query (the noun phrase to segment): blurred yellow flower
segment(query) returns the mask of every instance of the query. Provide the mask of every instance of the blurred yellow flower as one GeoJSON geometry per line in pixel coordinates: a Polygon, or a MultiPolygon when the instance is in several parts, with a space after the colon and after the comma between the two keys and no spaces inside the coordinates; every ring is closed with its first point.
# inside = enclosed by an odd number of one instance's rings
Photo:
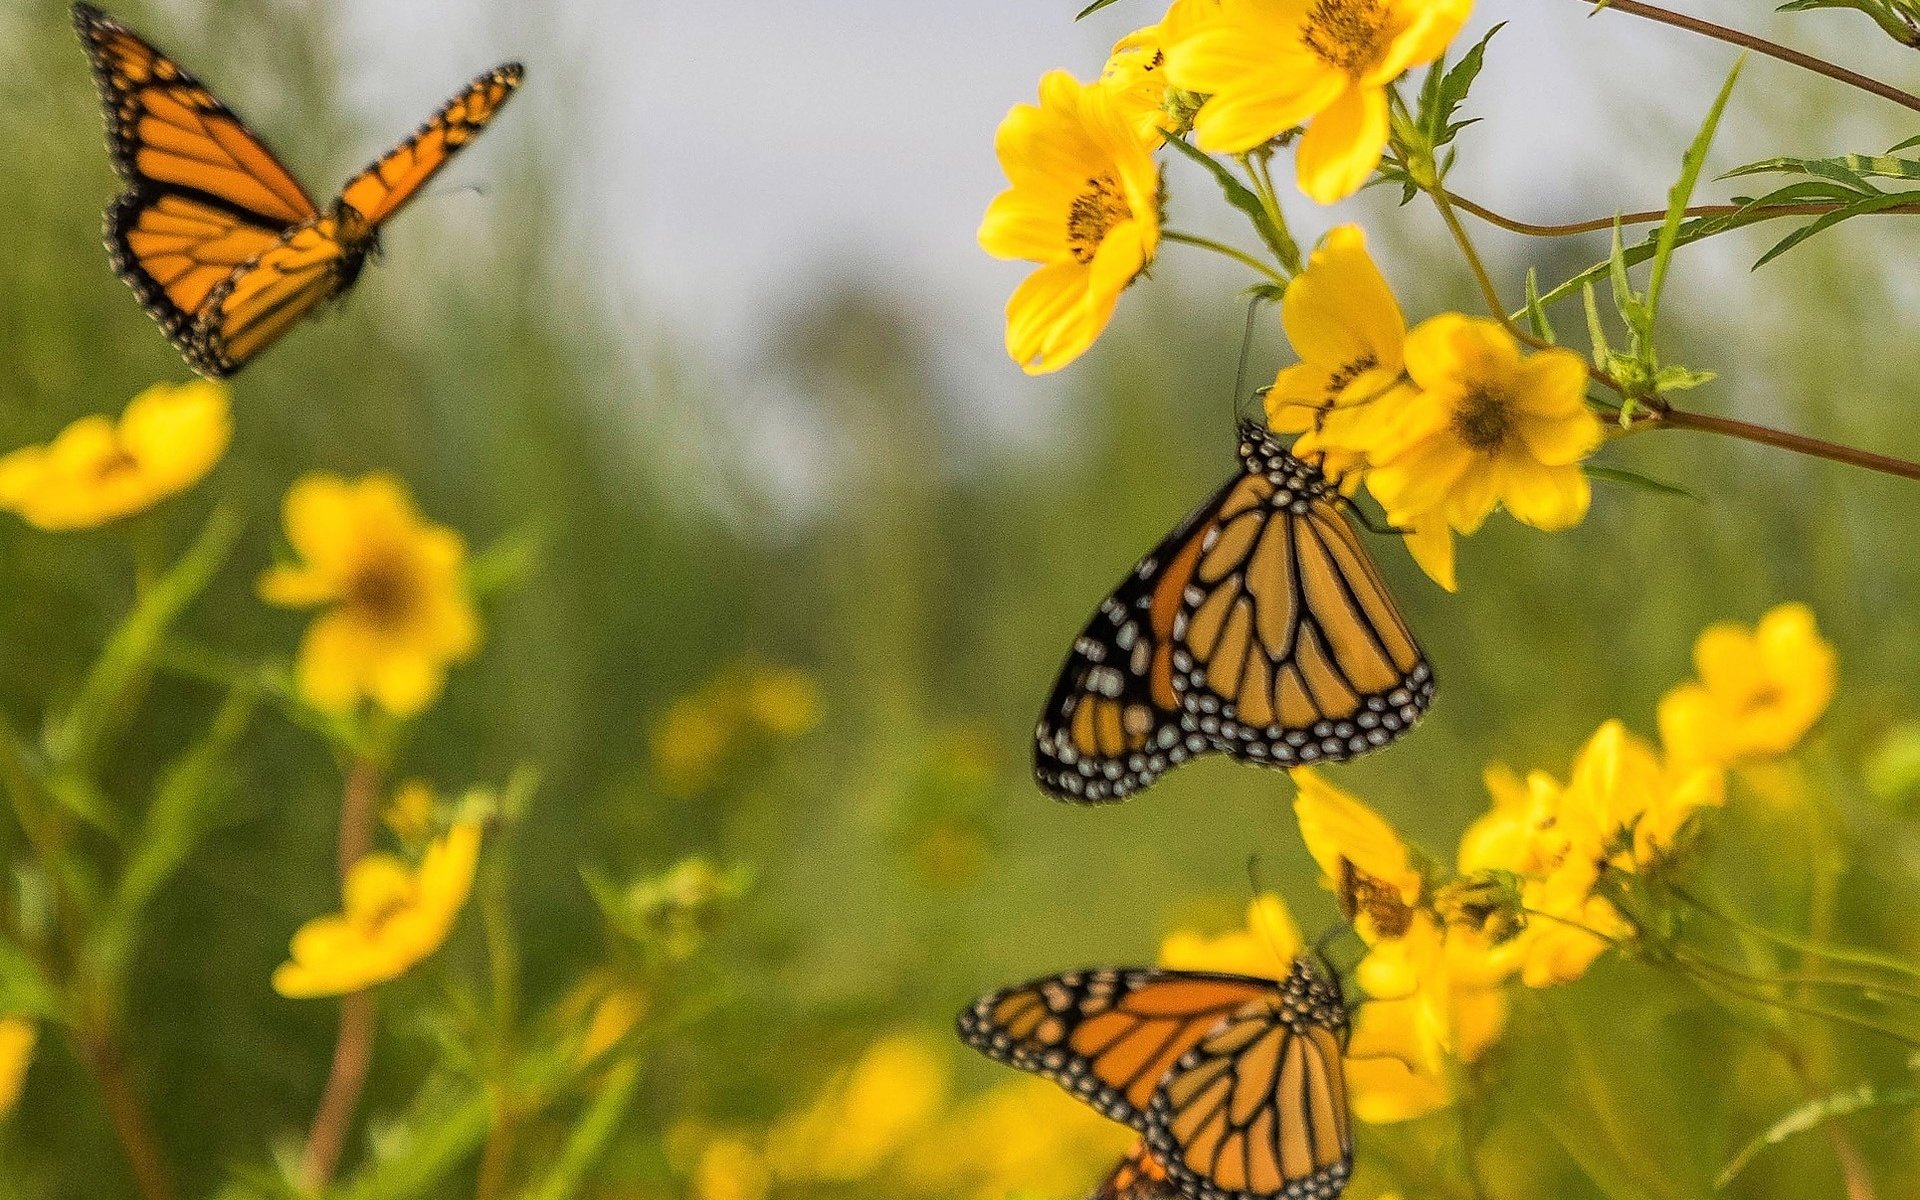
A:
{"type": "Polygon", "coordinates": [[[1526,882],[1523,889],[1524,902],[1530,914],[1527,930],[1514,943],[1522,957],[1521,978],[1526,986],[1537,989],[1579,980],[1600,956],[1617,942],[1632,937],[1634,931],[1610,901],[1591,892],[1592,883],[1575,871],[1526,882]]]}
{"type": "Polygon", "coordinates": [[[22,1017],[11,1016],[0,1019],[0,1118],[10,1114],[18,1104],[37,1041],[37,1027],[30,1021],[22,1017]]]}
{"type": "Polygon", "coordinates": [[[1245,153],[1304,123],[1307,127],[1298,149],[1296,170],[1299,187],[1316,202],[1330,204],[1353,194],[1369,179],[1389,142],[1388,86],[1408,69],[1434,61],[1458,32],[1472,9],[1468,0],[1220,0],[1212,5],[1188,4],[1176,33],[1167,34],[1167,73],[1172,86],[1208,95],[1193,124],[1197,143],[1208,152],[1245,153]]]}
{"type": "Polygon", "coordinates": [[[1708,627],[1695,642],[1695,662],[1699,681],[1680,685],[1662,701],[1659,712],[1662,739],[1669,755],[1677,761],[1729,764],[1782,755],[1796,746],[1827,709],[1836,687],[1836,655],[1819,631],[1813,613],[1805,604],[1789,603],[1767,612],[1753,631],[1729,622],[1708,627]]]}
{"type": "Polygon", "coordinates": [[[615,984],[606,987],[593,1007],[578,1049],[578,1060],[584,1063],[598,1058],[620,1043],[637,1028],[648,1012],[649,1003],[647,993],[631,986],[615,984]]]}
{"type": "Polygon", "coordinates": [[[284,500],[286,537],[303,562],[273,568],[260,579],[259,592],[267,602],[288,607],[329,606],[309,627],[298,656],[298,685],[302,696],[320,710],[344,714],[366,696],[397,716],[413,716],[428,707],[442,691],[448,666],[472,656],[479,644],[479,621],[465,583],[466,548],[458,533],[424,522],[401,483],[387,475],[372,475],[351,483],[335,475],[315,474],[298,481],[284,500]]]}
{"type": "Polygon", "coordinates": [[[778,1121],[767,1137],[767,1160],[779,1179],[848,1182],[867,1177],[936,1116],[947,1095],[951,1069],[944,1047],[919,1034],[901,1033],[877,1041],[847,1073],[833,1080],[813,1104],[778,1121]]]}
{"type": "MultiPolygon", "coordinates": [[[[1425,321],[1408,336],[1405,361],[1415,389],[1388,412],[1356,415],[1369,426],[1351,436],[1366,447],[1372,467],[1367,483],[1394,523],[1427,530],[1429,539],[1444,537],[1446,528],[1469,535],[1502,503],[1519,521],[1547,530],[1563,529],[1583,520],[1590,502],[1590,484],[1579,463],[1600,444],[1603,429],[1585,400],[1586,365],[1578,355],[1558,347],[1524,357],[1513,335],[1494,321],[1448,313],[1425,321]]],[[[1438,562],[1439,547],[1428,545],[1427,554],[1438,562]]]]}
{"type": "Polygon", "coordinates": [[[423,846],[433,832],[433,821],[437,800],[434,790],[428,783],[417,779],[407,781],[398,788],[383,814],[383,823],[404,846],[413,847],[423,846]]]}
{"type": "Polygon", "coordinates": [[[1270,979],[1284,979],[1305,945],[1296,921],[1282,898],[1266,892],[1249,903],[1245,927],[1210,937],[1193,931],[1177,930],[1164,937],[1159,956],[1160,966],[1177,970],[1228,972],[1270,979]]]}
{"type": "Polygon", "coordinates": [[[1343,911],[1369,945],[1407,934],[1426,885],[1405,841],[1383,818],[1352,796],[1335,787],[1311,768],[1296,768],[1290,773],[1299,791],[1293,805],[1304,842],[1333,889],[1343,911]]]}
{"type": "Polygon", "coordinates": [[[272,986],[283,996],[296,999],[349,994],[396,978],[442,946],[468,897],[477,867],[481,830],[477,823],[461,822],[428,848],[417,871],[388,854],[371,854],[356,863],[345,881],[342,913],[312,920],[298,930],[291,941],[290,960],[275,970],[272,986]]]}
{"type": "Polygon", "coordinates": [[[1025,1077],[1006,1081],[969,1100],[914,1139],[902,1158],[899,1190],[909,1195],[946,1195],[968,1200],[1006,1200],[1012,1196],[1060,1197],[1085,1193],[1089,1180],[1103,1178],[1136,1136],[1044,1079],[1025,1077]]]}
{"type": "Polygon", "coordinates": [[[822,705],[818,686],[810,675],[798,670],[769,668],[757,670],[747,681],[745,703],[750,718],[768,733],[783,737],[798,737],[810,732],[819,724],[822,705]]]}
{"type": "Polygon", "coordinates": [[[998,158],[1012,186],[992,201],[979,232],[980,246],[995,257],[1026,260],[1041,264],[1016,290],[1008,303],[1006,343],[1011,357],[1030,375],[1062,369],[1090,347],[1109,322],[1122,292],[1151,264],[1159,239],[1160,179],[1147,142],[1126,115],[1112,88],[1082,85],[1066,72],[1053,71],[1041,79],[1039,105],[1017,104],[1002,122],[995,141],[998,158]]]}
{"type": "Polygon", "coordinates": [[[723,715],[704,696],[695,695],[678,698],[650,730],[649,742],[655,767],[668,794],[677,798],[691,797],[710,784],[728,752],[732,732],[723,715]]]}
{"type": "Polygon", "coordinates": [[[0,509],[11,511],[39,529],[54,531],[94,528],[145,509],[202,481],[226,452],[233,432],[227,386],[203,379],[179,385],[157,384],[140,393],[127,406],[117,424],[105,416],[88,416],[69,425],[47,445],[25,447],[0,458],[0,509]]]}
{"type": "Polygon", "coordinates": [[[767,1163],[751,1139],[742,1134],[724,1133],[713,1137],[702,1146],[693,1174],[692,1191],[696,1200],[766,1200],[771,1188],[771,1177],[767,1163]]]}
{"type": "Polygon", "coordinates": [[[1131,33],[1115,44],[1100,77],[1100,85],[1111,91],[1121,116],[1133,124],[1140,137],[1150,145],[1157,144],[1164,131],[1170,128],[1173,120],[1166,107],[1165,57],[1160,42],[1161,29],[1157,26],[1150,26],[1131,33]]]}

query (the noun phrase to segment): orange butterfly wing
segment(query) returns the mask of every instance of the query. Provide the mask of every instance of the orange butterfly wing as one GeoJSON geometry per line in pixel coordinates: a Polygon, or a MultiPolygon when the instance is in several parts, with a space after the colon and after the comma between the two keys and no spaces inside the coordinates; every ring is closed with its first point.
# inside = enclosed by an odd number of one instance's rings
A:
{"type": "Polygon", "coordinates": [[[1332,1200],[1343,1191],[1352,1166],[1352,1136],[1343,1071],[1341,1038],[1348,1017],[1338,992],[1303,960],[1296,960],[1287,979],[1260,1004],[1246,1006],[1212,1029],[1170,1069],[1149,1101],[1144,1127],[1149,1150],[1182,1194],[1195,1200],[1276,1200],[1281,1197],[1332,1200]]]}
{"type": "Polygon", "coordinates": [[[957,1028],[963,1041],[990,1057],[1053,1080],[1112,1119],[1143,1129],[1147,1104],[1161,1080],[1181,1057],[1217,1026],[1249,1002],[1274,993],[1276,981],[1235,975],[1133,969],[1081,971],[1040,979],[981,998],[960,1015],[957,1028]]]}
{"type": "Polygon", "coordinates": [[[1090,1195],[1088,1200],[1175,1200],[1180,1194],[1165,1170],[1152,1155],[1144,1140],[1135,1143],[1126,1156],[1090,1195]]]}
{"type": "Polygon", "coordinates": [[[508,63],[480,75],[416,131],[414,135],[351,179],[342,190],[341,199],[366,224],[377,227],[393,214],[489,124],[521,84],[524,72],[520,63],[508,63]]]}
{"type": "Polygon", "coordinates": [[[376,241],[378,227],[487,124],[521,81],[522,68],[512,63],[479,76],[408,141],[354,178],[330,212],[323,213],[268,148],[210,91],[151,44],[96,7],[77,2],[73,16],[101,89],[112,161],[129,188],[107,211],[106,241],[114,266],[190,364],[201,373],[220,378],[238,370],[320,304],[350,287],[376,241]]]}

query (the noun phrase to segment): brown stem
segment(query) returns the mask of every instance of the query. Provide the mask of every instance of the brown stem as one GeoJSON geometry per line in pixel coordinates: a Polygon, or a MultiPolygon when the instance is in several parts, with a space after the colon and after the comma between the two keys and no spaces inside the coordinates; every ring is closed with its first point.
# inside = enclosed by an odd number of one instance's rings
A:
{"type": "Polygon", "coordinates": [[[1902,478],[1920,481],[1920,463],[1913,462],[1730,418],[1667,407],[1660,410],[1651,420],[1667,427],[1714,433],[1773,446],[1809,456],[1859,467],[1902,478]]]}
{"type": "Polygon", "coordinates": [[[82,1055],[98,1086],[113,1129],[127,1159],[141,1200],[172,1200],[173,1192],[168,1170],[144,1108],[134,1088],[118,1046],[109,1034],[98,1033],[82,1037],[82,1055]]]}
{"type": "MultiPolygon", "coordinates": [[[[313,1193],[321,1191],[334,1179],[370,1069],[376,1026],[373,992],[363,991],[342,997],[340,1019],[332,1063],[322,1098],[309,1133],[302,1164],[304,1186],[313,1193]]],[[[376,806],[382,774],[379,764],[362,757],[351,764],[342,800],[338,865],[343,888],[352,868],[371,850],[376,806]]]]}
{"type": "Polygon", "coordinates": [[[1581,0],[1600,8],[1620,11],[1691,32],[1765,55],[1837,81],[1920,113],[1920,97],[1808,54],[1720,25],[1633,0],[1581,0]]]}
{"type": "MultiPolygon", "coordinates": [[[[1523,235],[1541,237],[1562,237],[1611,230],[1617,224],[1623,227],[1662,222],[1666,216],[1665,210],[1649,210],[1562,224],[1536,224],[1512,218],[1455,194],[1451,197],[1456,207],[1500,228],[1523,235]]],[[[1842,206],[1837,203],[1775,204],[1747,210],[1756,220],[1792,216],[1822,216],[1836,211],[1842,206]]],[[[1689,218],[1730,216],[1744,210],[1742,205],[1723,204],[1694,206],[1686,209],[1684,215],[1689,218]]],[[[1920,214],[1920,204],[1905,204],[1878,211],[1882,214],[1920,214]]]]}

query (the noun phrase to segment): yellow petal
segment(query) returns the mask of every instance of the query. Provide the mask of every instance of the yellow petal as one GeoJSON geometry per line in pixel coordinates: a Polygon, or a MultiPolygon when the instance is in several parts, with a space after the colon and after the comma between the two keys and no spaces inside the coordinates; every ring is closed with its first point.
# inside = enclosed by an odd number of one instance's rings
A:
{"type": "Polygon", "coordinates": [[[1445,520],[1437,514],[1430,514],[1408,525],[1402,525],[1406,547],[1415,561],[1428,576],[1449,592],[1456,592],[1458,588],[1455,571],[1455,553],[1452,533],[1445,520]]]}
{"type": "Polygon", "coordinates": [[[1502,498],[1514,518],[1537,528],[1550,531],[1568,528],[1583,521],[1591,501],[1591,487],[1585,472],[1578,466],[1545,466],[1529,461],[1516,462],[1510,459],[1504,464],[1506,468],[1502,498]]]}
{"type": "Polygon", "coordinates": [[[1332,204],[1350,196],[1366,183],[1378,165],[1388,142],[1388,106],[1384,90],[1350,86],[1312,119],[1299,143],[1296,162],[1297,182],[1304,193],[1319,204],[1332,204]]]}

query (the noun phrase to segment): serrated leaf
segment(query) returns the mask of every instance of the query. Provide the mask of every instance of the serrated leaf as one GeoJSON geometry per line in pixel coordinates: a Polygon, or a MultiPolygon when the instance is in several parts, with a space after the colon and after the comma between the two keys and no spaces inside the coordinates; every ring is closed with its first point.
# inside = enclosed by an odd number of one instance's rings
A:
{"type": "Polygon", "coordinates": [[[1599,481],[1672,498],[1681,498],[1705,504],[1704,497],[1682,486],[1658,479],[1624,468],[1590,465],[1585,468],[1588,476],[1599,481]]]}
{"type": "Polygon", "coordinates": [[[1820,217],[1781,240],[1757,261],[1752,269],[1756,270],[1820,233],[1852,218],[1916,202],[1920,197],[1920,192],[1899,192],[1882,194],[1864,198],[1820,217]]]}
{"type": "Polygon", "coordinates": [[[1778,157],[1747,164],[1724,173],[1718,178],[1727,179],[1763,174],[1803,174],[1844,184],[1858,192],[1878,192],[1866,181],[1871,178],[1911,180],[1920,179],[1920,161],[1889,155],[1848,155],[1817,159],[1778,157]]]}
{"type": "Polygon", "coordinates": [[[1759,1153],[1796,1135],[1814,1130],[1836,1118],[1874,1109],[1920,1107],[1920,1087],[1882,1090],[1871,1084],[1863,1084],[1858,1087],[1817,1099],[1795,1109],[1753,1139],[1723,1169],[1715,1183],[1716,1190],[1724,1190],[1751,1162],[1759,1153]]]}
{"type": "Polygon", "coordinates": [[[1496,24],[1442,77],[1437,90],[1435,110],[1431,116],[1422,111],[1432,135],[1431,147],[1437,149],[1450,143],[1458,132],[1474,121],[1452,122],[1453,113],[1468,97],[1470,90],[1484,67],[1485,51],[1494,36],[1504,28],[1505,21],[1496,24]]]}
{"type": "Polygon", "coordinates": [[[1582,295],[1592,355],[1595,365],[1603,367],[1613,356],[1601,316],[1595,289],[1590,281],[1582,287],[1582,295]]]}
{"type": "Polygon", "coordinates": [[[1297,254],[1272,227],[1261,199],[1222,163],[1183,139],[1167,137],[1164,144],[1206,168],[1221,186],[1229,203],[1249,217],[1265,243],[1282,263],[1291,261],[1297,254]]]}
{"type": "Polygon", "coordinates": [[[1717,380],[1717,373],[1709,370],[1694,369],[1677,365],[1661,366],[1655,377],[1656,390],[1663,394],[1668,392],[1692,390],[1717,380]]]}
{"type": "Polygon", "coordinates": [[[1648,330],[1656,318],[1661,294],[1680,230],[1719,125],[1745,61],[1743,54],[1734,64],[1694,138],[1683,156],[1681,175],[1670,191],[1668,209],[1657,236],[1649,285],[1646,300],[1648,330]]]}
{"type": "Polygon", "coordinates": [[[1525,280],[1525,313],[1535,336],[1549,343],[1557,344],[1557,336],[1539,296],[1537,270],[1530,267],[1525,280]]]}

